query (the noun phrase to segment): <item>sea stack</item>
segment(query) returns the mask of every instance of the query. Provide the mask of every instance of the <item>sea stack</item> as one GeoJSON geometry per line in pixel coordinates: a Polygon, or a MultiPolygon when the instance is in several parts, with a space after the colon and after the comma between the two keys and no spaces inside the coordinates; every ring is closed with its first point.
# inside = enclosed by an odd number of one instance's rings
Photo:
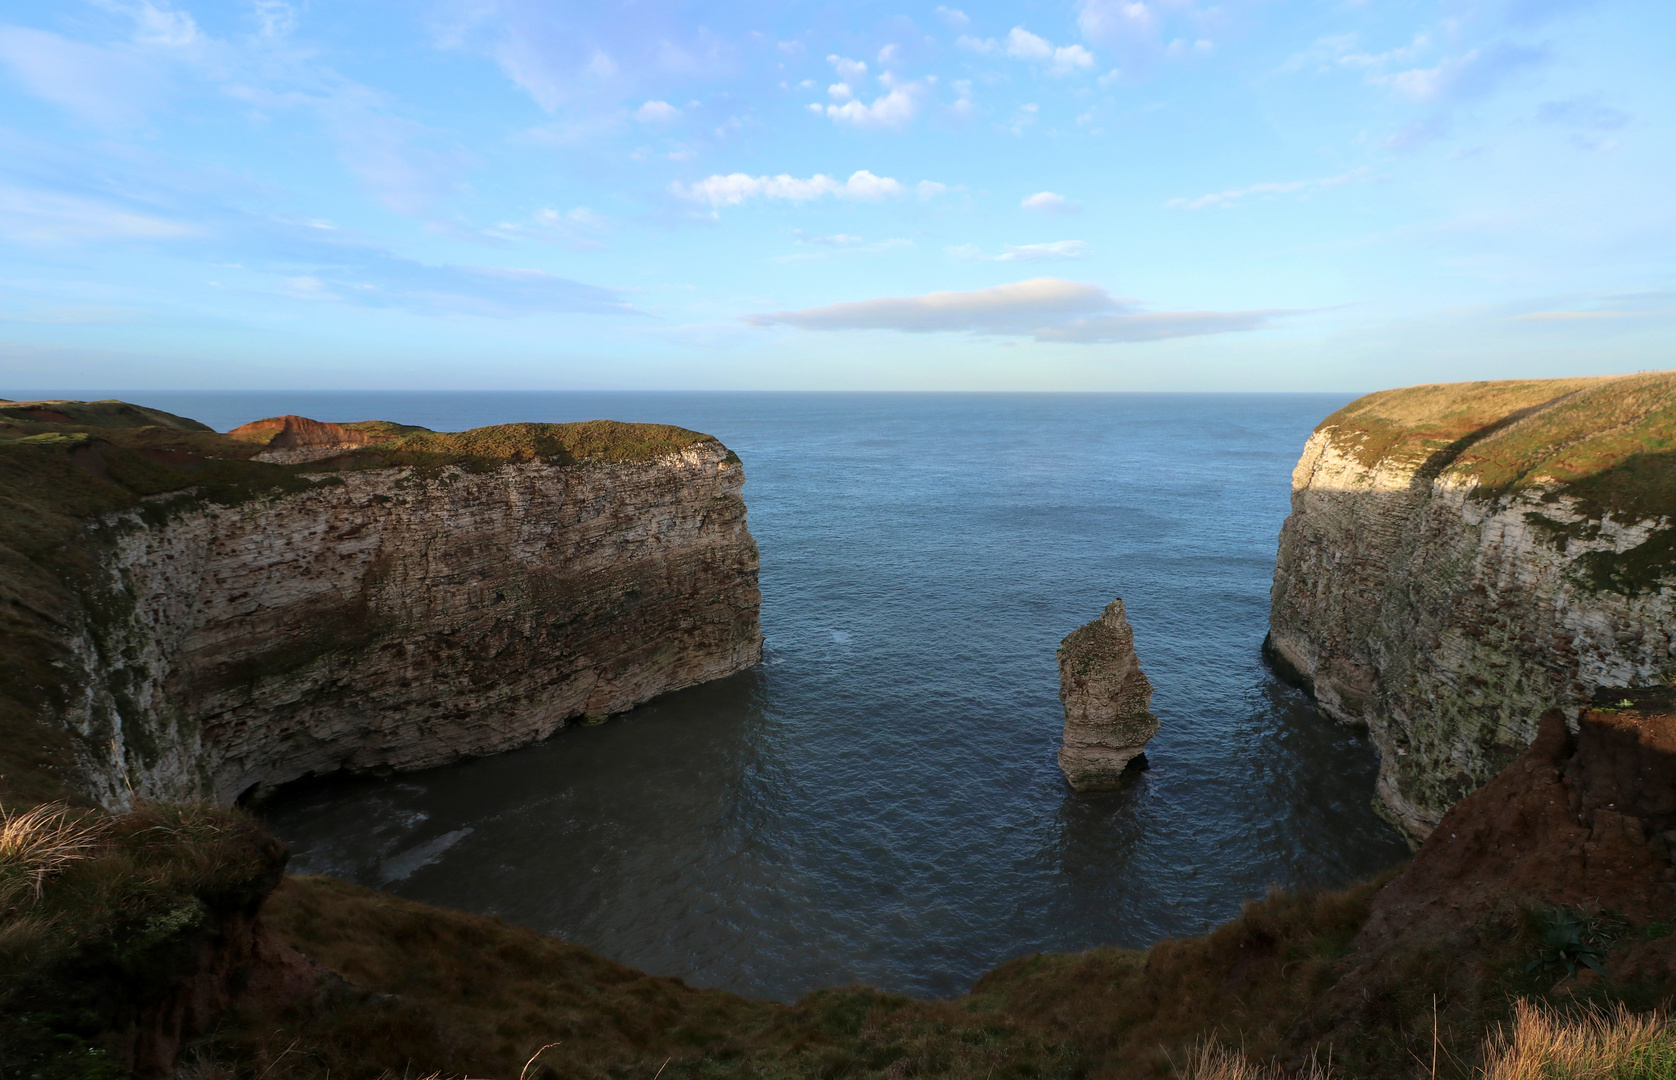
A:
{"type": "Polygon", "coordinates": [[[1127,620],[1122,599],[1114,599],[1100,618],[1067,635],[1058,651],[1065,725],[1058,761],[1070,785],[1078,791],[1115,789],[1133,760],[1142,754],[1149,739],[1159,730],[1159,721],[1149,712],[1152,688],[1140,667],[1133,646],[1133,632],[1127,620]]]}

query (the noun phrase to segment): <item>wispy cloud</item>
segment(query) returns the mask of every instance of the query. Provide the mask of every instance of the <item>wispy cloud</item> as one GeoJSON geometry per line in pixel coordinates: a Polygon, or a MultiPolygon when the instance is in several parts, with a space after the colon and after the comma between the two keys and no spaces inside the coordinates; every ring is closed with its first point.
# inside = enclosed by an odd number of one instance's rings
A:
{"type": "Polygon", "coordinates": [[[843,182],[822,173],[801,179],[784,173],[776,176],[753,176],[743,173],[717,174],[691,184],[671,183],[670,192],[686,201],[709,204],[713,208],[739,205],[754,199],[763,199],[802,203],[829,197],[861,201],[878,201],[906,194],[907,186],[892,178],[877,176],[867,170],[858,170],[843,182]]]}
{"type": "Polygon", "coordinates": [[[1375,80],[1390,87],[1398,96],[1423,104],[1450,105],[1486,96],[1513,74],[1544,62],[1548,55],[1546,50],[1518,45],[1503,41],[1445,58],[1433,66],[1409,68],[1386,76],[1375,76],[1375,80]]]}
{"type": "Polygon", "coordinates": [[[846,234],[821,235],[813,234],[801,229],[793,229],[792,234],[799,243],[824,247],[851,247],[865,243],[864,238],[846,234]]]}
{"type": "Polygon", "coordinates": [[[94,242],[176,240],[200,235],[201,230],[197,225],[140,211],[104,200],[71,194],[0,186],[0,235],[16,242],[51,245],[94,242]]]}
{"type": "Polygon", "coordinates": [[[1064,76],[1093,69],[1095,61],[1093,54],[1081,44],[1055,47],[1050,41],[1016,25],[1003,40],[962,35],[956,41],[956,47],[980,55],[1003,54],[1011,58],[1045,65],[1051,75],[1064,76]]]}
{"type": "Polygon", "coordinates": [[[1005,244],[1001,253],[994,255],[987,254],[976,245],[969,244],[948,248],[949,253],[959,258],[977,261],[1009,262],[1018,261],[1055,261],[1079,259],[1089,251],[1089,244],[1077,239],[1052,242],[1020,245],[1005,244]]]}
{"type": "Polygon", "coordinates": [[[1202,4],[1194,0],[1079,0],[1076,6],[1078,26],[1085,40],[1113,51],[1131,66],[1147,67],[1163,59],[1180,60],[1210,53],[1214,43],[1206,35],[1225,17],[1225,6],[1216,3],[1202,4]]]}
{"type": "Polygon", "coordinates": [[[128,128],[145,124],[148,110],[162,97],[167,85],[164,70],[133,49],[102,46],[73,41],[53,33],[18,26],[0,25],[0,60],[29,92],[62,108],[81,119],[104,128],[128,128]]]}
{"type": "Polygon", "coordinates": [[[1080,208],[1077,204],[1069,200],[1065,196],[1049,191],[1041,191],[1023,198],[1020,204],[1022,208],[1028,211],[1049,215],[1076,213],[1080,208]]]}
{"type": "Polygon", "coordinates": [[[426,315],[467,315],[498,318],[565,313],[626,314],[636,311],[617,291],[589,285],[534,269],[427,264],[386,254],[365,252],[357,259],[287,279],[290,294],[300,299],[331,301],[373,308],[400,308],[426,315]]]}
{"type": "Polygon", "coordinates": [[[770,312],[746,316],[744,321],[760,327],[781,325],[809,331],[888,330],[909,333],[949,332],[1033,337],[1037,341],[1087,344],[1152,341],[1166,338],[1262,329],[1280,311],[1216,312],[1141,312],[1132,301],[1116,299],[1099,286],[1053,278],[1036,279],[964,292],[934,292],[918,296],[881,298],[793,311],[770,312]]]}
{"type": "Polygon", "coordinates": [[[1357,168],[1332,177],[1296,181],[1260,183],[1246,187],[1189,198],[1173,198],[1164,203],[1167,208],[1188,210],[1229,209],[1250,197],[1295,194],[1334,188],[1355,183],[1369,182],[1378,178],[1368,168],[1357,168]]]}
{"type": "Polygon", "coordinates": [[[577,207],[567,211],[545,208],[532,215],[528,222],[505,222],[484,231],[484,235],[493,239],[511,240],[518,239],[534,240],[576,251],[601,251],[607,248],[602,238],[608,224],[604,217],[585,207],[577,207]]]}
{"type": "Polygon", "coordinates": [[[618,4],[553,5],[542,0],[443,0],[430,10],[432,38],[439,47],[465,50],[492,58],[506,77],[544,110],[554,114],[567,106],[584,104],[605,108],[627,95],[655,92],[690,81],[714,78],[732,71],[739,62],[739,47],[709,19],[699,23],[687,16],[686,5],[678,0],[643,0],[627,18],[618,4]]]}

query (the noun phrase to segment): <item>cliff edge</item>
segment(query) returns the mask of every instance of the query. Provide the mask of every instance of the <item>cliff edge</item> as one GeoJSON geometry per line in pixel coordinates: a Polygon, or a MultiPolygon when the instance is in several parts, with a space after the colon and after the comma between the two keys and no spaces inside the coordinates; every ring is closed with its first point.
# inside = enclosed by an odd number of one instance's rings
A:
{"type": "Polygon", "coordinates": [[[9,644],[0,664],[0,794],[24,802],[73,793],[106,806],[207,797],[222,804],[312,773],[425,767],[538,741],[571,721],[622,712],[660,693],[734,673],[761,660],[757,551],[746,525],[741,463],[714,438],[675,427],[607,422],[503,425],[454,434],[381,423],[330,425],[287,416],[222,435],[190,420],[116,402],[32,402],[0,404],[0,634],[9,644]]]}
{"type": "Polygon", "coordinates": [[[1366,725],[1382,757],[1377,796],[1384,810],[1413,836],[1424,837],[1451,806],[1495,775],[1537,735],[1536,717],[1557,706],[1573,719],[1599,686],[1654,686],[1676,674],[1676,373],[1633,376],[1427,385],[1372,394],[1348,404],[1316,427],[1293,474],[1292,511],[1281,532],[1266,653],[1279,671],[1310,688],[1322,710],[1340,720],[1366,725]]]}

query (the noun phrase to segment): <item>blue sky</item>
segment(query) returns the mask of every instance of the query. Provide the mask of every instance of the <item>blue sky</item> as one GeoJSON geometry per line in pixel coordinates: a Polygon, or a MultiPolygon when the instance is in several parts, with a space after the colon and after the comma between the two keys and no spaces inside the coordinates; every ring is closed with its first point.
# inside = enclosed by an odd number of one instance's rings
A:
{"type": "Polygon", "coordinates": [[[410,3],[62,1],[0,4],[0,396],[36,388],[369,388],[1351,390],[1435,380],[1620,372],[1676,366],[1675,4],[1597,0],[1080,0],[1003,4],[457,0],[410,3]]]}

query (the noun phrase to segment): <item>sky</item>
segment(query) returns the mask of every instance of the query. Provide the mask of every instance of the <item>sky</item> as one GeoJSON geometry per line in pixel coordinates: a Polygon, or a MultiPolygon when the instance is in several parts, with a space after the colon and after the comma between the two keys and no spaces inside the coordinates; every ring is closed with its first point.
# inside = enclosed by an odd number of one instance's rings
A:
{"type": "Polygon", "coordinates": [[[407,2],[0,0],[0,397],[34,389],[672,389],[1349,391],[1442,380],[1599,374],[1676,367],[1676,5],[1652,0],[1091,0],[965,3],[618,0],[422,0],[407,2]]]}

